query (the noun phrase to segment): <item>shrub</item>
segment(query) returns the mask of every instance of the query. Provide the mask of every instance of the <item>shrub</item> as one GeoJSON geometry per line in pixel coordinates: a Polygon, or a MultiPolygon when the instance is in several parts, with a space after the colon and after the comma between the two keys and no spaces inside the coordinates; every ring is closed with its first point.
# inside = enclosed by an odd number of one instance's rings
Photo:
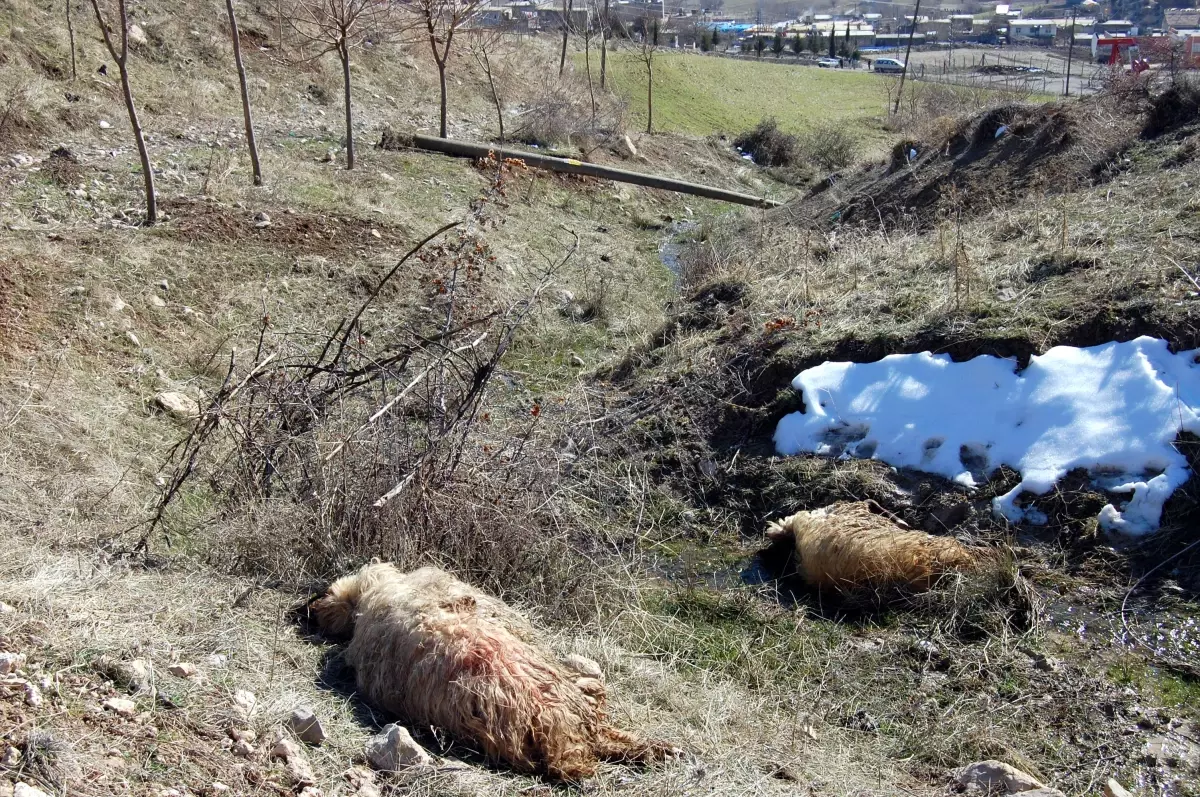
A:
{"type": "Polygon", "coordinates": [[[524,113],[512,132],[514,140],[541,147],[559,146],[574,143],[585,148],[592,142],[622,134],[625,128],[625,105],[610,94],[595,93],[596,108],[593,114],[591,94],[584,81],[571,76],[559,80],[555,74],[530,85],[521,102],[524,113]]]}
{"type": "Polygon", "coordinates": [[[1177,81],[1166,90],[1152,99],[1143,129],[1143,136],[1154,137],[1177,127],[1193,122],[1200,121],[1200,84],[1190,81],[1177,81]]]}
{"type": "Polygon", "coordinates": [[[756,164],[763,166],[790,166],[795,162],[797,154],[797,138],[793,135],[785,133],[779,130],[777,121],[773,118],[762,119],[753,130],[742,133],[734,141],[735,146],[742,152],[750,154],[756,164]]]}
{"type": "Polygon", "coordinates": [[[801,156],[829,172],[846,167],[855,161],[860,151],[860,142],[857,136],[843,125],[832,123],[825,123],[807,132],[798,142],[798,150],[801,156]]]}

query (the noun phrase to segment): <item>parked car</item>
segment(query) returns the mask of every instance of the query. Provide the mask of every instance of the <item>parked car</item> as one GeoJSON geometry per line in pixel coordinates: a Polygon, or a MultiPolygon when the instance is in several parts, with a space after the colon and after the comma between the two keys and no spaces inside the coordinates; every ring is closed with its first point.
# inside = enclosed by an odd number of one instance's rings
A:
{"type": "Polygon", "coordinates": [[[905,65],[902,61],[891,58],[878,58],[873,61],[874,71],[884,73],[901,73],[905,71],[905,65]]]}
{"type": "Polygon", "coordinates": [[[821,68],[838,68],[840,62],[838,58],[825,57],[818,60],[817,65],[821,68]]]}

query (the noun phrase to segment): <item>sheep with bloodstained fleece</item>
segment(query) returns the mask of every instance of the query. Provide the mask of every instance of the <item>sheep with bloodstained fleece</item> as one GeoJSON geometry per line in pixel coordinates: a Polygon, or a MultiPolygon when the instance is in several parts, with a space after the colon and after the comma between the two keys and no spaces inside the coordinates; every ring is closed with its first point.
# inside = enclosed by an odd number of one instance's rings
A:
{"type": "Polygon", "coordinates": [[[355,669],[358,688],[367,701],[414,724],[435,726],[480,747],[490,759],[504,762],[522,773],[541,773],[554,780],[576,781],[594,774],[599,760],[644,762],[664,757],[672,750],[663,744],[644,741],[609,724],[605,712],[605,687],[598,669],[579,662],[560,663],[536,644],[533,628],[513,608],[436,568],[427,567],[406,573],[389,564],[372,563],[336,581],[309,606],[318,626],[326,634],[351,638],[344,658],[355,669]]]}
{"type": "Polygon", "coordinates": [[[905,528],[892,520],[871,512],[866,502],[840,502],[814,511],[802,511],[770,524],[766,532],[769,539],[794,543],[800,574],[811,587],[834,588],[847,591],[865,587],[904,586],[927,590],[944,572],[973,570],[985,554],[962,545],[955,540],[905,528]]]}

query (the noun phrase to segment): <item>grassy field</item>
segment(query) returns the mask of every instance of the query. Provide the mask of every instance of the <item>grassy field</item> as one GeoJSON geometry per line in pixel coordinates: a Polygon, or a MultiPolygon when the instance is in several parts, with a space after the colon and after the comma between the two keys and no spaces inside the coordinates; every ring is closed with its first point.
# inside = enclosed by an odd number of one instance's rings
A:
{"type": "MultiPolygon", "coordinates": [[[[654,62],[655,131],[669,131],[702,135],[740,132],[753,126],[764,117],[774,116],[785,130],[800,130],[819,122],[844,119],[876,135],[880,132],[874,119],[884,112],[885,98],[879,77],[863,72],[827,70],[777,63],[768,55],[761,62],[663,52],[654,62]]],[[[608,62],[616,90],[629,100],[633,127],[644,129],[646,118],[646,85],[644,65],[634,53],[616,53],[608,62]]]]}

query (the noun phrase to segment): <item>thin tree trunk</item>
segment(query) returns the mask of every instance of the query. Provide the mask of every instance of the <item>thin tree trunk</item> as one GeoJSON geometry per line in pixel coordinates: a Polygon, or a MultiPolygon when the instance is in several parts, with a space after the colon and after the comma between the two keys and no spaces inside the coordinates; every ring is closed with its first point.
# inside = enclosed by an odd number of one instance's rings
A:
{"type": "Polygon", "coordinates": [[[65,4],[66,22],[69,38],[69,42],[71,53],[71,73],[72,81],[77,80],[77,63],[75,42],[71,12],[71,0],[66,0],[65,4]]]}
{"type": "Polygon", "coordinates": [[[485,45],[481,49],[485,71],[489,84],[489,89],[498,115],[499,135],[500,143],[503,147],[505,143],[504,116],[501,100],[495,83],[489,56],[485,45]]]}
{"type": "Polygon", "coordinates": [[[652,66],[653,55],[652,54],[647,57],[646,64],[647,64],[648,86],[648,105],[647,126],[646,130],[647,134],[652,134],[653,104],[653,64],[652,66]]]}
{"type": "Polygon", "coordinates": [[[602,91],[606,89],[606,60],[607,46],[609,38],[609,0],[605,0],[604,7],[604,17],[601,21],[602,39],[602,45],[600,67],[600,87],[602,91]]]}
{"type": "MultiPolygon", "coordinates": [[[[138,117],[135,106],[125,59],[123,58],[118,64],[124,98],[127,108],[131,126],[133,130],[144,177],[144,188],[146,196],[147,211],[146,220],[147,225],[154,225],[157,221],[157,212],[156,195],[152,168],[142,129],[138,117]]],[[[122,16],[124,19],[124,4],[122,0],[122,16]]]]}
{"type": "Polygon", "coordinates": [[[353,117],[352,113],[351,92],[350,57],[344,33],[338,47],[338,53],[342,63],[344,83],[344,96],[346,139],[346,170],[352,170],[355,165],[355,150],[352,126],[353,117]]]}
{"type": "Polygon", "coordinates": [[[596,126],[597,104],[596,102],[590,64],[590,35],[585,33],[585,59],[586,75],[591,105],[591,126],[594,133],[596,126]]]}
{"type": "Polygon", "coordinates": [[[439,74],[440,101],[439,118],[439,136],[447,139],[447,92],[446,63],[444,59],[435,58],[435,62],[437,66],[439,74]]]}
{"type": "Polygon", "coordinates": [[[263,181],[253,125],[251,108],[248,92],[246,75],[241,54],[239,33],[233,4],[233,0],[226,0],[227,11],[229,17],[235,62],[239,79],[244,119],[245,132],[252,166],[253,184],[261,187],[263,181]]]}
{"type": "Polygon", "coordinates": [[[105,45],[118,67],[124,99],[139,155],[143,174],[147,208],[146,225],[154,225],[157,221],[157,212],[156,197],[152,169],[141,126],[137,114],[127,68],[128,50],[128,22],[126,0],[118,0],[118,12],[121,29],[121,48],[119,54],[113,43],[105,23],[97,0],[91,0],[92,5],[105,45]]]}
{"type": "Polygon", "coordinates": [[[560,58],[559,77],[561,78],[565,70],[565,63],[567,54],[570,18],[570,13],[572,0],[563,0],[562,40],[560,58]]]}

